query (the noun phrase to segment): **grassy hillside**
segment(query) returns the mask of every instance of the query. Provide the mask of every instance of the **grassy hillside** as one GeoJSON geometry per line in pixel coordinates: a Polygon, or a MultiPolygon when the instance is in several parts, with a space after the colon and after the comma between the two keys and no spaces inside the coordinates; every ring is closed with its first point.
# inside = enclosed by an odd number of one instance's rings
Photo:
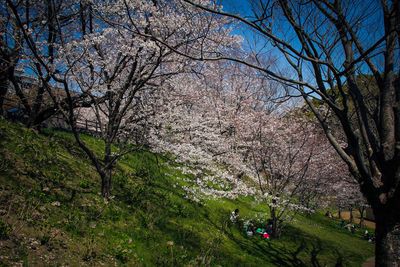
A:
{"type": "MultiPolygon", "coordinates": [[[[113,182],[112,199],[106,203],[100,195],[100,179],[84,154],[75,144],[72,136],[68,133],[48,131],[40,134],[0,119],[0,266],[12,266],[19,262],[26,266],[335,266],[338,262],[345,266],[361,266],[362,262],[373,255],[373,246],[362,239],[361,231],[355,234],[338,228],[338,221],[330,221],[318,213],[309,217],[298,216],[295,223],[283,231],[282,238],[265,241],[255,237],[246,237],[241,229],[235,226],[229,227],[227,221],[231,210],[239,207],[241,217],[249,218],[262,211],[264,207],[253,205],[250,198],[243,198],[235,201],[225,200],[216,200],[201,204],[186,199],[177,178],[184,176],[173,165],[150,153],[140,152],[129,154],[117,165],[113,182]]],[[[102,141],[91,137],[84,137],[86,142],[100,154],[102,141]]]]}

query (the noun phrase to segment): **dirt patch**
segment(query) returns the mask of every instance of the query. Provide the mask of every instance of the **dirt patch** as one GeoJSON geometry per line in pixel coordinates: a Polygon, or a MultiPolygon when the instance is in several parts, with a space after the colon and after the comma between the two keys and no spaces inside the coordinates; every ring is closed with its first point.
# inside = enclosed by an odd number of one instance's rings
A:
{"type": "Polygon", "coordinates": [[[363,263],[362,267],[375,267],[375,259],[374,257],[367,260],[367,261],[363,263]]]}
{"type": "MultiPolygon", "coordinates": [[[[359,216],[359,212],[355,211],[353,211],[354,222],[355,224],[359,224],[360,220],[359,216]]],[[[375,229],[375,223],[371,221],[364,219],[364,225],[366,225],[368,227],[375,229]]],[[[350,212],[346,211],[342,212],[341,213],[342,219],[347,220],[351,219],[350,218],[350,212]]],[[[333,215],[337,218],[338,218],[338,214],[333,215]]]]}

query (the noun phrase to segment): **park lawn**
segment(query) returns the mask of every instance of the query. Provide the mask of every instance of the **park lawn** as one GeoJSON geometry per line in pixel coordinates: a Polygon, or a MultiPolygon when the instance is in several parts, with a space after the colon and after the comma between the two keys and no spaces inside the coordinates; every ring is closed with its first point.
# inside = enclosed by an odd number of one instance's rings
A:
{"type": "MultiPolygon", "coordinates": [[[[74,142],[73,136],[69,133],[46,130],[41,134],[19,125],[0,119],[0,266],[12,266],[18,262],[26,266],[260,266],[333,266],[340,261],[343,266],[359,266],[374,253],[373,245],[363,240],[360,232],[353,234],[338,227],[338,222],[332,221],[317,213],[310,217],[299,215],[293,223],[284,230],[280,239],[262,240],[258,236],[247,237],[237,225],[230,226],[228,222],[230,211],[239,207],[241,218],[248,218],[261,211],[258,206],[256,211],[250,197],[233,200],[211,200],[200,203],[187,199],[180,185],[189,184],[178,178],[189,178],[174,168],[174,164],[162,157],[148,152],[136,152],[126,155],[117,165],[113,179],[112,199],[106,202],[100,195],[100,179],[84,153],[74,142]]],[[[101,156],[103,141],[84,135],[84,140],[101,156]]]]}

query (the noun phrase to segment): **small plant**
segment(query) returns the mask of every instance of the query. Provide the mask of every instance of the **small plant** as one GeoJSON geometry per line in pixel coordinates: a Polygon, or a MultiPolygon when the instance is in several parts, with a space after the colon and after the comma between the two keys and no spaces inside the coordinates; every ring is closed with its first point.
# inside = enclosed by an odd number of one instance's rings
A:
{"type": "Polygon", "coordinates": [[[94,258],[96,257],[96,252],[94,250],[94,238],[92,235],[92,238],[86,244],[86,252],[84,254],[83,258],[85,261],[89,261],[94,258]]]}
{"type": "Polygon", "coordinates": [[[136,247],[135,243],[134,242],[130,236],[124,233],[122,233],[122,235],[118,238],[112,242],[114,246],[114,253],[115,257],[121,264],[125,264],[131,261],[132,260],[137,260],[137,254],[135,253],[136,247]]]}
{"type": "Polygon", "coordinates": [[[42,245],[44,245],[48,243],[50,239],[50,236],[46,235],[43,235],[40,239],[41,246],[42,245]]]}
{"type": "Polygon", "coordinates": [[[5,158],[1,158],[0,161],[0,171],[4,171],[11,168],[11,166],[12,166],[10,161],[9,160],[5,158]]]}
{"type": "Polygon", "coordinates": [[[88,181],[82,181],[79,186],[83,189],[88,189],[90,186],[88,181]]]}
{"type": "Polygon", "coordinates": [[[0,239],[8,239],[9,236],[11,232],[11,226],[7,223],[0,220],[0,239]]]}
{"type": "Polygon", "coordinates": [[[115,258],[121,262],[122,264],[126,264],[129,260],[128,256],[125,250],[118,250],[116,253],[115,258]]]}

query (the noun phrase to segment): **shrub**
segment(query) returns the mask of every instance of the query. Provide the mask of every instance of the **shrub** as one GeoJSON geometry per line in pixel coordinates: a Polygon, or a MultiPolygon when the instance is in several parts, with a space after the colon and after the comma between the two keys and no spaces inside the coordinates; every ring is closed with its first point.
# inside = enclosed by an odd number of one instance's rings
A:
{"type": "Polygon", "coordinates": [[[7,223],[0,220],[0,239],[8,239],[9,236],[11,232],[11,226],[7,223]]]}

